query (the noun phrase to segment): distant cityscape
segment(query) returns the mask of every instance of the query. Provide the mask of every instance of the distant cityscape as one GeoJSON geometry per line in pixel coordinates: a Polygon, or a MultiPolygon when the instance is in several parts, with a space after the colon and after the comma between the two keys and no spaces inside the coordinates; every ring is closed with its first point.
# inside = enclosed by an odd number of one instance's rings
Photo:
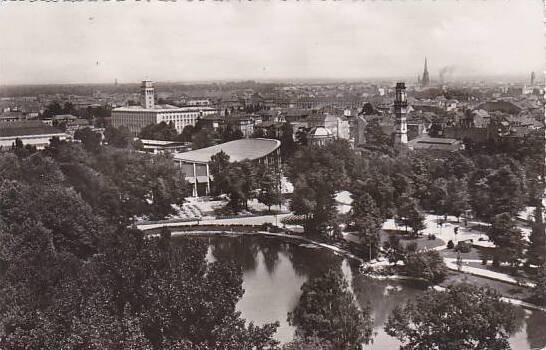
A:
{"type": "Polygon", "coordinates": [[[450,82],[450,67],[443,67],[436,78],[431,80],[426,57],[423,70],[416,81],[405,81],[404,94],[408,96],[403,111],[396,107],[397,94],[394,82],[360,83],[348,82],[312,84],[239,82],[196,84],[156,83],[144,80],[140,86],[115,84],[97,87],[93,85],[61,86],[13,86],[0,89],[1,147],[10,147],[16,138],[20,138],[23,143],[43,148],[51,136],[72,140],[78,129],[89,127],[103,134],[106,127],[125,128],[135,137],[149,124],[172,123],[177,133],[182,134],[185,128],[199,125],[218,135],[229,129],[247,138],[257,135],[279,135],[282,123],[289,123],[292,127],[294,141],[299,133],[306,133],[311,143],[322,144],[332,139],[345,139],[355,148],[365,144],[365,128],[371,122],[378,122],[387,135],[400,134],[400,113],[404,113],[404,129],[410,148],[418,150],[444,148],[454,150],[464,147],[464,143],[500,138],[517,140],[529,137],[531,131],[542,128],[544,84],[536,78],[535,72],[530,72],[528,80],[517,83],[450,82]]]}

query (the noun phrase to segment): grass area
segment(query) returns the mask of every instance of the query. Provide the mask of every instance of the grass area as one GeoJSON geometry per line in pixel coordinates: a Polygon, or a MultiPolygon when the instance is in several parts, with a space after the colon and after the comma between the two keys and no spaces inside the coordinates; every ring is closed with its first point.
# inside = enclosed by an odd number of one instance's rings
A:
{"type": "Polygon", "coordinates": [[[407,244],[411,242],[416,242],[418,249],[431,249],[440,246],[444,245],[446,243],[442,239],[436,238],[432,240],[426,236],[422,236],[415,238],[410,237],[410,235],[404,231],[394,231],[388,230],[390,231],[383,230],[380,235],[381,243],[388,241],[390,236],[394,235],[399,237],[402,244],[407,244]]]}
{"type": "Polygon", "coordinates": [[[532,291],[528,288],[520,287],[511,284],[482,277],[453,271],[450,271],[447,278],[439,285],[445,287],[446,287],[452,284],[463,282],[482,287],[488,286],[489,287],[496,290],[504,296],[507,297],[524,300],[528,299],[531,295],[532,291]]]}
{"type": "MultiPolygon", "coordinates": [[[[460,253],[462,259],[477,259],[481,260],[481,248],[478,248],[472,247],[469,253],[460,253]]],[[[457,258],[458,254],[456,250],[454,249],[446,249],[440,252],[443,257],[450,258],[457,258]]]]}
{"type": "Polygon", "coordinates": [[[524,266],[514,267],[509,265],[493,266],[490,260],[487,265],[484,265],[479,262],[470,262],[466,263],[468,266],[485,269],[491,271],[508,274],[515,277],[528,278],[530,277],[530,274],[536,273],[536,269],[528,268],[522,267],[524,266]]]}

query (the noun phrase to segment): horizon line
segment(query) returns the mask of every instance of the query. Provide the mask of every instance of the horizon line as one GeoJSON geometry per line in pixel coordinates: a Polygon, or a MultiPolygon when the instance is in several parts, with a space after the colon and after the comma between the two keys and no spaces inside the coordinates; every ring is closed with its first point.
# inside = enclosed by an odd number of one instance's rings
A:
{"type": "MultiPolygon", "coordinates": [[[[247,82],[264,83],[301,83],[334,82],[341,83],[345,82],[356,83],[399,81],[411,82],[416,81],[415,76],[376,76],[378,77],[354,78],[253,78],[236,78],[214,79],[192,80],[157,80],[151,79],[154,83],[161,84],[181,84],[185,85],[198,84],[233,83],[247,82]]],[[[72,85],[127,85],[138,84],[147,79],[124,82],[115,82],[115,80],[99,82],[40,82],[18,83],[0,83],[0,87],[37,86],[72,85]]],[[[443,82],[437,79],[431,81],[432,83],[441,84],[445,84],[475,80],[488,81],[494,79],[503,80],[501,79],[509,80],[522,79],[522,81],[528,81],[528,76],[531,72],[527,74],[487,75],[477,75],[459,76],[446,79],[443,82]]],[[[546,71],[541,79],[541,74],[537,74],[536,82],[544,82],[546,75],[546,71]]]]}

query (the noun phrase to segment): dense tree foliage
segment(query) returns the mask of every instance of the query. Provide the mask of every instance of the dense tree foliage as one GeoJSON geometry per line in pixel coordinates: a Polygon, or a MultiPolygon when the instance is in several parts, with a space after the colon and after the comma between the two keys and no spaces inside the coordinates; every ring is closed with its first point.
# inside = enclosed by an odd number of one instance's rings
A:
{"type": "Polygon", "coordinates": [[[379,245],[380,241],[379,234],[381,228],[384,221],[384,218],[380,216],[380,212],[373,198],[367,193],[360,194],[353,194],[353,199],[352,208],[349,216],[350,220],[347,230],[354,231],[359,238],[362,245],[363,250],[368,251],[369,259],[371,259],[376,256],[379,250],[379,245]]]}
{"type": "Polygon", "coordinates": [[[288,175],[294,184],[294,190],[291,208],[296,214],[305,216],[304,228],[306,232],[322,234],[331,231],[335,225],[336,214],[334,197],[335,193],[347,185],[347,166],[352,153],[346,143],[339,141],[324,147],[312,146],[304,147],[297,151],[289,163],[288,175]]]}
{"type": "Polygon", "coordinates": [[[56,143],[45,151],[26,156],[7,153],[0,153],[0,314],[0,348],[11,349],[220,349],[274,349],[278,344],[273,338],[277,324],[257,326],[245,322],[234,307],[243,294],[241,269],[224,263],[207,263],[205,244],[191,240],[172,240],[166,230],[160,238],[146,237],[142,231],[127,228],[127,224],[134,215],[162,218],[171,211],[170,204],[182,199],[184,185],[170,158],[153,156],[101,146],[100,152],[89,152],[82,145],[56,143]]]}
{"type": "Polygon", "coordinates": [[[403,195],[397,208],[396,219],[397,224],[405,226],[406,232],[409,226],[412,230],[411,233],[415,238],[419,233],[419,232],[425,228],[424,219],[424,215],[421,213],[417,203],[413,198],[403,195]]]}
{"type": "Polygon", "coordinates": [[[340,273],[331,270],[322,276],[316,277],[304,283],[302,287],[302,294],[298,304],[293,312],[289,313],[288,319],[290,324],[296,326],[296,338],[305,340],[313,337],[327,341],[332,345],[332,349],[360,349],[363,343],[369,343],[372,338],[373,326],[369,307],[362,308],[357,305],[353,295],[349,290],[347,283],[340,273]]]}
{"type": "Polygon", "coordinates": [[[178,136],[179,136],[174,124],[175,123],[171,121],[170,123],[163,122],[155,124],[150,124],[144,127],[140,132],[138,136],[139,138],[143,139],[158,140],[173,141],[177,140],[178,136]]]}
{"type": "Polygon", "coordinates": [[[125,148],[131,145],[133,138],[128,128],[122,126],[122,127],[118,128],[110,127],[106,127],[104,135],[105,139],[104,141],[109,145],[120,148],[125,148]]]}
{"type": "Polygon", "coordinates": [[[544,266],[546,254],[546,228],[544,223],[538,222],[534,222],[532,225],[532,229],[529,238],[529,244],[525,256],[527,259],[527,264],[531,264],[540,267],[544,266]]]}
{"type": "Polygon", "coordinates": [[[92,131],[92,129],[88,127],[76,130],[74,134],[74,139],[81,141],[84,147],[87,151],[95,153],[99,152],[102,139],[102,137],[100,133],[92,131]]]}
{"type": "Polygon", "coordinates": [[[421,252],[408,250],[403,260],[404,264],[402,271],[408,276],[424,280],[429,284],[437,284],[443,281],[447,275],[447,268],[441,255],[437,251],[433,250],[425,251],[421,252]]]}
{"type": "Polygon", "coordinates": [[[494,217],[493,223],[488,233],[490,240],[493,241],[500,251],[500,253],[495,255],[495,259],[498,260],[493,263],[504,262],[508,262],[514,266],[519,265],[520,260],[523,256],[523,250],[525,247],[525,243],[523,239],[523,233],[517,226],[509,213],[502,213],[494,217]]]}
{"type": "Polygon", "coordinates": [[[430,290],[412,302],[396,307],[386,323],[385,328],[386,333],[399,339],[402,343],[401,350],[424,349],[455,350],[510,349],[508,338],[511,334],[518,330],[522,317],[514,306],[501,300],[501,296],[497,291],[487,288],[479,288],[464,284],[449,286],[445,292],[430,290]]]}

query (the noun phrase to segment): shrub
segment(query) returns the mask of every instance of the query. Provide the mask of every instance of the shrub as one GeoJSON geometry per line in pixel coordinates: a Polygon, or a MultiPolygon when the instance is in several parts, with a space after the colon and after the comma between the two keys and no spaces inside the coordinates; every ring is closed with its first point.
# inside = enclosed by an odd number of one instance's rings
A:
{"type": "Polygon", "coordinates": [[[406,251],[411,252],[416,252],[418,247],[417,242],[408,242],[405,247],[406,251]]]}
{"type": "Polygon", "coordinates": [[[428,236],[428,240],[436,240],[436,238],[435,234],[429,234],[428,236]]]}
{"type": "Polygon", "coordinates": [[[471,248],[471,244],[467,242],[459,242],[457,246],[457,251],[461,252],[462,253],[466,253],[470,252],[471,248]]]}
{"type": "Polygon", "coordinates": [[[454,244],[452,240],[449,240],[447,244],[447,248],[449,249],[453,249],[454,248],[454,244]]]}

